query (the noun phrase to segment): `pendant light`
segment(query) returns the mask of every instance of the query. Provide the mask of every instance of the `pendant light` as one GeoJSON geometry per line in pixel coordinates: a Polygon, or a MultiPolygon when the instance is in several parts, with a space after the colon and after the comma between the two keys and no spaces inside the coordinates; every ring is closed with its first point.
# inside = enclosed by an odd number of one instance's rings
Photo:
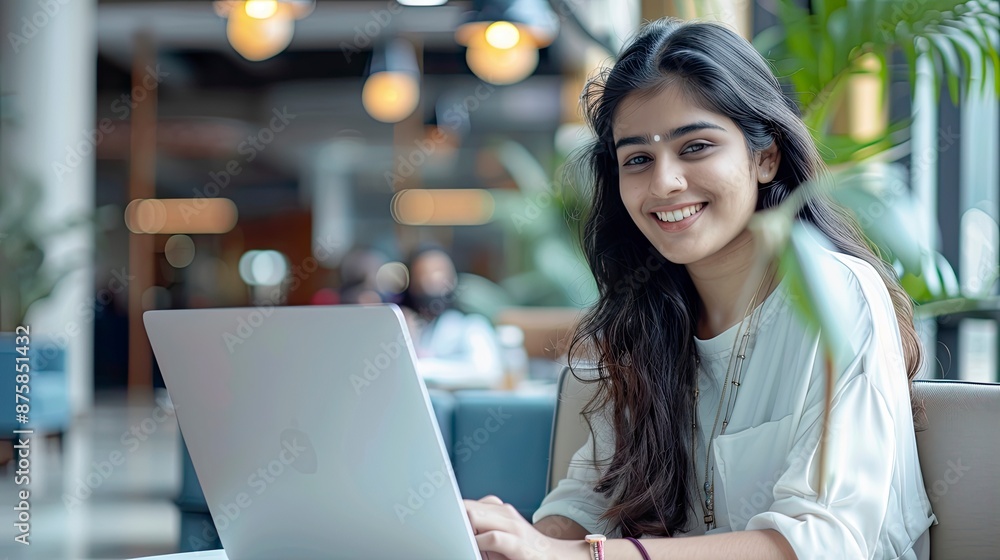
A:
{"type": "Polygon", "coordinates": [[[398,38],[381,45],[376,45],[370,63],[368,75],[363,87],[362,102],[369,115],[382,122],[391,123],[399,122],[411,115],[418,106],[420,90],[420,74],[413,46],[406,40],[398,38]]]}
{"type": "Polygon", "coordinates": [[[552,43],[558,31],[558,19],[543,0],[476,0],[473,4],[473,11],[467,13],[455,34],[456,41],[467,47],[466,60],[473,73],[481,79],[492,84],[505,85],[519,82],[532,74],[538,65],[538,49],[552,43]]]}
{"type": "Polygon", "coordinates": [[[314,9],[314,0],[216,0],[213,5],[218,16],[227,18],[226,34],[233,49],[247,60],[256,61],[266,60],[283,51],[290,43],[294,34],[294,21],[308,15],[314,9]]]}
{"type": "Polygon", "coordinates": [[[505,47],[503,38],[514,36],[509,27],[516,28],[519,41],[529,41],[536,48],[545,47],[552,43],[558,33],[559,27],[558,18],[552,11],[545,0],[474,0],[472,11],[466,13],[455,34],[456,42],[466,46],[480,44],[479,38],[497,48],[509,48],[514,45],[508,42],[505,47]],[[499,22],[506,24],[499,26],[493,25],[499,22]]]}

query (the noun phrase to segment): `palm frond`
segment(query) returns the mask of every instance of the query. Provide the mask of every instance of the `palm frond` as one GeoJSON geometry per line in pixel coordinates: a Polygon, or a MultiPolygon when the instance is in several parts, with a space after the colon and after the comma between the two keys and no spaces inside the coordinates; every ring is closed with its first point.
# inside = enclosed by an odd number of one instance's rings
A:
{"type": "Polygon", "coordinates": [[[983,82],[982,88],[991,86],[1000,94],[1000,57],[997,46],[997,37],[1000,33],[1000,3],[995,0],[924,0],[915,4],[883,0],[826,0],[813,3],[813,14],[797,6],[790,0],[779,0],[779,25],[762,33],[762,40],[755,43],[772,61],[777,72],[788,79],[799,93],[799,100],[806,123],[820,121],[813,115],[838,98],[835,94],[845,76],[855,71],[862,56],[872,54],[879,58],[884,66],[892,52],[900,50],[908,62],[911,83],[916,84],[916,65],[919,57],[927,55],[936,69],[933,80],[945,79],[951,96],[956,102],[962,91],[968,89],[976,75],[985,76],[987,68],[993,68],[992,84],[983,82]]]}
{"type": "MultiPolygon", "coordinates": [[[[906,56],[910,66],[914,67],[918,56],[929,55],[936,69],[933,78],[936,82],[942,77],[946,80],[952,100],[957,103],[962,91],[969,88],[974,77],[973,69],[974,65],[980,76],[985,76],[987,67],[992,67],[994,72],[993,89],[1000,93],[1000,60],[997,56],[996,37],[1000,30],[1000,4],[995,0],[928,0],[919,3],[905,4],[906,10],[898,2],[882,2],[881,44],[888,48],[899,47],[906,56]]],[[[935,90],[939,89],[939,83],[935,83],[935,90]]]]}
{"type": "Polygon", "coordinates": [[[829,166],[837,166],[843,164],[861,162],[872,158],[904,143],[910,139],[912,119],[906,118],[891,123],[885,131],[873,138],[865,140],[861,140],[849,135],[820,132],[814,135],[817,145],[824,160],[829,166]]]}

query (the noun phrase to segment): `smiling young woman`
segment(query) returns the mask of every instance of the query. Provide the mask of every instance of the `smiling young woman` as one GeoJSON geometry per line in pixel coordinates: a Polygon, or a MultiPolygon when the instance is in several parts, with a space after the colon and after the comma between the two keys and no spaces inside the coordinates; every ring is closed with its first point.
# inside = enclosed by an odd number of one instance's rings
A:
{"type": "Polygon", "coordinates": [[[572,352],[596,363],[599,374],[595,399],[585,409],[593,433],[574,458],[565,479],[547,496],[530,524],[494,497],[465,502],[481,549],[508,558],[659,558],[927,558],[933,514],[923,485],[916,449],[908,383],[919,370],[922,354],[912,321],[912,305],[889,267],[873,254],[851,216],[825,199],[811,200],[797,217],[818,229],[836,249],[818,256],[829,287],[838,291],[845,316],[854,322],[847,355],[839,357],[830,419],[827,475],[820,486],[818,474],[826,366],[818,333],[797,317],[792,296],[775,263],[757,273],[758,249],[747,226],[754,213],[781,203],[798,186],[824,172],[812,138],[765,61],[748,42],[721,25],[663,19],[645,25],[608,70],[589,83],[582,100],[596,140],[582,158],[593,179],[593,204],[584,229],[584,249],[601,294],[576,333],[572,352]],[[622,282],[644,269],[644,282],[622,282]],[[648,265],[650,251],[660,258],[655,268],[648,265]]]}

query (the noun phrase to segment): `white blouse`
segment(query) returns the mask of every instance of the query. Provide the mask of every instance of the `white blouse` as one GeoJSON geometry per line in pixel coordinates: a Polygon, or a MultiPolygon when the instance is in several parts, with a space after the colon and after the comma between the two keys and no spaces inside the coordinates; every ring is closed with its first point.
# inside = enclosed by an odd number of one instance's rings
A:
{"type": "MultiPolygon", "coordinates": [[[[750,340],[737,399],[725,435],[718,435],[713,443],[716,528],[709,533],[744,530],[775,529],[786,538],[800,558],[885,558],[926,559],[929,553],[929,527],[936,522],[923,483],[917,453],[907,379],[898,326],[890,296],[878,273],[866,262],[844,254],[823,250],[824,277],[840,290],[836,298],[852,326],[849,354],[840,363],[850,363],[837,377],[827,447],[827,468],[822,493],[817,489],[819,444],[825,387],[823,354],[817,331],[808,329],[795,312],[785,278],[756,310],[761,316],[750,340]]],[[[533,517],[534,522],[552,514],[571,518],[590,532],[618,535],[597,518],[608,508],[609,499],[592,489],[600,474],[595,464],[595,443],[593,435],[575,455],[566,477],[546,497],[533,517]]],[[[698,497],[703,497],[705,442],[714,421],[738,325],[709,340],[694,339],[700,356],[697,459],[698,497]]],[[[613,433],[606,419],[592,418],[597,439],[596,458],[608,459],[614,451],[613,433]]],[[[702,506],[697,503],[689,515],[687,536],[705,534],[702,506]]]]}

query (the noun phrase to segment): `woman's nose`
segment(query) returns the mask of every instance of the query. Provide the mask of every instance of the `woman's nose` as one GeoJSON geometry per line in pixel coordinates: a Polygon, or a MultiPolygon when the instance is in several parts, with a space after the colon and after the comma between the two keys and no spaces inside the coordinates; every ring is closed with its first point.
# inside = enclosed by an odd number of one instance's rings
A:
{"type": "Polygon", "coordinates": [[[682,172],[675,167],[669,166],[665,166],[655,170],[652,176],[650,187],[650,193],[663,198],[667,198],[672,195],[687,189],[687,182],[682,172]]]}

